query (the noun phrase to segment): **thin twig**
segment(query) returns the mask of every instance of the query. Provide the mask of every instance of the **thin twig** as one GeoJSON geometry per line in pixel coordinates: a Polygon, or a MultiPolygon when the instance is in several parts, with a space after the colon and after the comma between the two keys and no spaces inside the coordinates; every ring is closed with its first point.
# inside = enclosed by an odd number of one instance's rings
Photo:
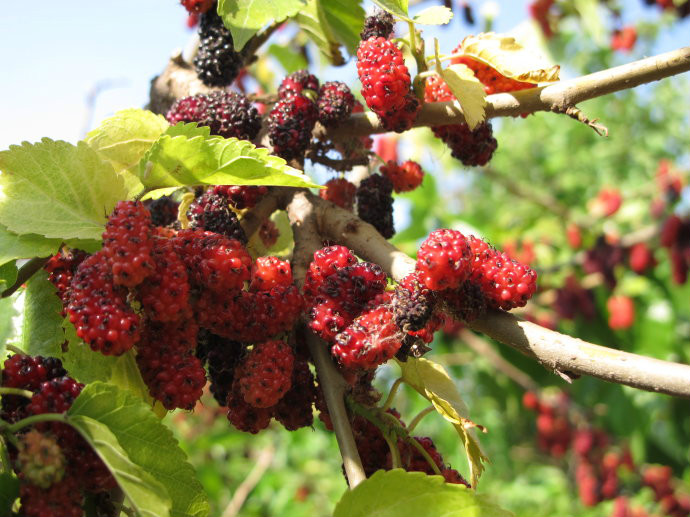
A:
{"type": "Polygon", "coordinates": [[[434,406],[429,406],[423,410],[418,413],[413,419],[408,426],[408,433],[412,433],[418,424],[422,421],[424,417],[431,413],[435,412],[436,410],[434,406]]]}
{"type": "Polygon", "coordinates": [[[238,514],[247,498],[251,492],[259,482],[272,463],[275,454],[275,450],[272,446],[268,446],[260,451],[256,459],[256,463],[246,478],[242,482],[235,491],[232,498],[222,514],[223,517],[234,517],[238,514]]]}
{"type": "Polygon", "coordinates": [[[13,294],[36,273],[48,262],[49,258],[41,258],[35,257],[26,262],[18,271],[16,280],[13,285],[8,288],[0,294],[0,298],[5,298],[10,296],[13,294]]]}

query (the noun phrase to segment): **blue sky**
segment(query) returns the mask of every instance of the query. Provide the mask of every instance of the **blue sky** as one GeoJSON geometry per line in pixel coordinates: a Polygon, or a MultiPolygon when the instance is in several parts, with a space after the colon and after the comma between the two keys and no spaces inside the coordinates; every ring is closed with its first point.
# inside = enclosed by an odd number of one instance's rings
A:
{"type": "MultiPolygon", "coordinates": [[[[122,108],[143,106],[147,101],[150,79],[162,69],[173,50],[185,46],[191,35],[185,24],[185,10],[176,0],[120,0],[113,2],[74,0],[59,2],[52,0],[34,0],[30,2],[6,2],[0,22],[0,43],[3,72],[0,84],[0,150],[24,140],[37,141],[43,136],[74,141],[82,137],[85,120],[87,95],[98,83],[111,80],[114,86],[98,96],[93,119],[94,124],[122,108]]],[[[526,1],[503,0],[495,3],[501,8],[495,29],[505,31],[527,19],[526,1]]],[[[690,19],[663,34],[657,49],[663,51],[690,43],[690,19]]],[[[647,19],[658,15],[655,9],[643,8],[641,0],[625,0],[627,18],[635,19],[642,15],[647,19]]],[[[471,30],[457,18],[444,31],[444,38],[459,40],[471,30]]],[[[326,70],[326,76],[335,77],[343,72],[326,70]]],[[[473,4],[478,7],[484,2],[474,0],[473,4]]]]}

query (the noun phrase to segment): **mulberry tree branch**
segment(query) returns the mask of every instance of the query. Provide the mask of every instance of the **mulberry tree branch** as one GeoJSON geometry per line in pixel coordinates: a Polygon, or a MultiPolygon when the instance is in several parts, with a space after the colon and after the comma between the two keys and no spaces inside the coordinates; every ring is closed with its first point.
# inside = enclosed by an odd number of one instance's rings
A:
{"type": "MultiPolygon", "coordinates": [[[[508,93],[493,94],[487,97],[486,114],[487,119],[530,113],[540,111],[571,112],[576,104],[587,100],[680,74],[690,70],[690,47],[684,47],[679,49],[616,67],[568,80],[556,82],[542,87],[508,93]]],[[[417,127],[464,123],[465,121],[460,105],[456,102],[437,102],[425,104],[413,125],[417,127]]],[[[336,129],[328,132],[330,139],[337,140],[354,136],[386,132],[374,113],[360,113],[353,115],[336,129]]]]}
{"type": "MultiPolygon", "coordinates": [[[[535,359],[548,369],[560,374],[565,372],[592,376],[610,382],[622,384],[636,388],[690,399],[690,366],[661,360],[600,346],[550,330],[535,324],[521,320],[512,314],[497,310],[493,310],[467,325],[472,329],[478,331],[535,359]]],[[[370,225],[358,219],[355,215],[309,193],[309,199],[315,207],[320,230],[325,237],[349,247],[364,259],[377,262],[396,280],[400,280],[415,268],[415,261],[388,242],[370,225]]]]}
{"type": "MultiPolygon", "coordinates": [[[[307,330],[307,344],[315,364],[317,374],[334,428],[349,486],[353,488],[366,479],[364,471],[354,439],[344,400],[346,383],[335,367],[328,352],[327,344],[312,332],[307,330]]],[[[287,213],[293,230],[295,245],[293,256],[293,274],[299,286],[303,285],[307,269],[314,252],[323,246],[317,227],[314,206],[310,198],[315,197],[306,191],[296,191],[287,207],[287,213]]]]}

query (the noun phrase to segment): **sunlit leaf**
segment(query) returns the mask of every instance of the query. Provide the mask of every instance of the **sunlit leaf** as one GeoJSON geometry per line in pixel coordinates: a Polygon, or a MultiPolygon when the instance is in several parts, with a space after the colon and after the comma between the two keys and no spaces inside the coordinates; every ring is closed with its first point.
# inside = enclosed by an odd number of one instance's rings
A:
{"type": "Polygon", "coordinates": [[[469,411],[463,400],[453,380],[442,366],[426,359],[412,359],[400,364],[403,381],[431,402],[438,413],[453,424],[463,442],[470,467],[470,477],[472,486],[475,486],[484,468],[483,462],[488,460],[482,449],[474,429],[477,425],[469,418],[469,411]]]}
{"type": "Polygon", "coordinates": [[[406,472],[400,468],[387,471],[379,470],[369,478],[345,493],[337,504],[334,513],[334,517],[397,517],[408,515],[418,517],[512,517],[512,513],[502,509],[490,500],[488,496],[477,494],[463,485],[445,483],[442,476],[430,476],[420,472],[406,472]]]}
{"type": "Polygon", "coordinates": [[[489,65],[503,75],[518,81],[533,83],[551,82],[559,80],[560,66],[549,63],[545,58],[534,52],[525,48],[512,37],[493,33],[480,33],[482,34],[467,36],[461,44],[461,50],[463,54],[489,65]]]}
{"type": "Polygon", "coordinates": [[[451,9],[445,6],[431,6],[419,12],[412,18],[415,23],[426,25],[444,25],[450,22],[453,17],[453,13],[451,9]]]}

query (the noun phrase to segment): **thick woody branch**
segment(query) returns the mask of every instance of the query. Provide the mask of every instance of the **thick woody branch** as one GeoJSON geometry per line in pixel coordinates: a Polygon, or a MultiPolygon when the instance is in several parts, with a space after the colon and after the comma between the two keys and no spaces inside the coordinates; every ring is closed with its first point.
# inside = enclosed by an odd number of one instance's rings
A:
{"type": "Polygon", "coordinates": [[[690,398],[690,366],[651,358],[595,345],[573,337],[563,335],[529,322],[520,320],[511,314],[499,311],[491,311],[484,316],[470,323],[470,327],[516,349],[522,353],[537,360],[549,370],[587,375],[644,390],[658,392],[681,397],[690,398]]]}
{"type": "MultiPolygon", "coordinates": [[[[353,436],[344,400],[346,383],[335,367],[330,357],[327,344],[309,330],[306,334],[307,344],[315,364],[318,377],[334,428],[349,486],[353,488],[366,479],[366,477],[353,436]]],[[[317,228],[314,206],[310,201],[311,194],[306,191],[300,191],[295,193],[287,208],[288,216],[293,229],[295,245],[293,256],[293,272],[298,284],[303,284],[308,266],[315,251],[323,246],[317,228]]]]}
{"type": "MultiPolygon", "coordinates": [[[[505,312],[493,310],[468,325],[472,329],[478,331],[535,359],[547,368],[557,373],[566,372],[590,376],[640,389],[682,397],[690,398],[690,366],[646,357],[596,345],[549,330],[505,312]]],[[[396,280],[400,280],[415,268],[415,261],[389,243],[370,225],[363,222],[349,212],[311,194],[311,201],[315,205],[320,231],[329,238],[351,248],[361,257],[378,263],[396,280]]]]}
{"type": "MultiPolygon", "coordinates": [[[[486,114],[487,119],[543,111],[565,112],[580,102],[655,81],[682,73],[690,70],[690,47],[684,47],[676,50],[591,74],[541,87],[508,93],[493,94],[487,97],[486,114]]],[[[438,102],[425,104],[414,124],[415,127],[465,123],[460,103],[455,102],[438,102]]],[[[362,113],[353,115],[335,130],[329,131],[328,136],[334,140],[360,135],[386,132],[374,113],[362,113]]]]}

